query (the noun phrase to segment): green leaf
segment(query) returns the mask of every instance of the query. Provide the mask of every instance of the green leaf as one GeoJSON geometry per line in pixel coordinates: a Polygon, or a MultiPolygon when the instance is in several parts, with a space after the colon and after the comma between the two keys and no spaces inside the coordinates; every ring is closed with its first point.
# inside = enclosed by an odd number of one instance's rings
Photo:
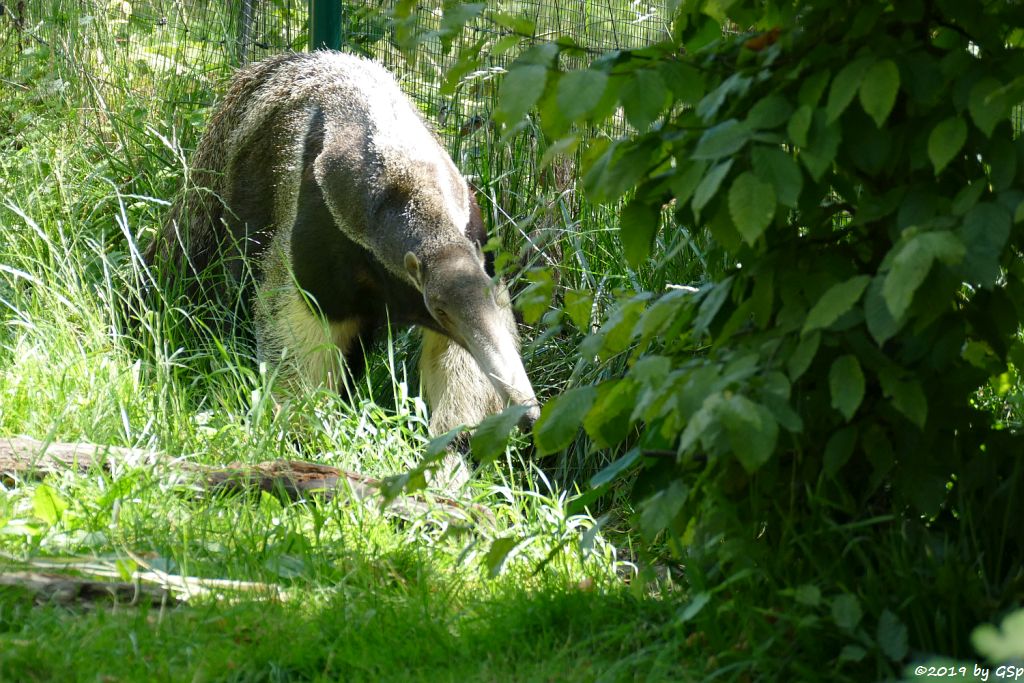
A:
{"type": "Polygon", "coordinates": [[[828,476],[835,478],[836,476],[852,455],[856,443],[857,431],[856,426],[847,426],[834,432],[828,440],[823,456],[823,469],[828,476]]]}
{"type": "Polygon", "coordinates": [[[752,149],[752,161],[754,170],[759,178],[772,184],[779,203],[792,208],[796,208],[803,185],[803,176],[797,163],[793,158],[779,147],[759,145],[752,149]]]}
{"type": "Polygon", "coordinates": [[[619,475],[628,470],[641,457],[641,450],[634,448],[620,458],[604,468],[590,479],[589,485],[593,488],[597,488],[618,479],[619,475]]]}
{"type": "Polygon", "coordinates": [[[809,312],[802,330],[801,335],[812,331],[829,327],[844,314],[851,310],[860,298],[871,279],[869,275],[859,275],[845,281],[832,285],[815,304],[809,312]]]}
{"type": "Polygon", "coordinates": [[[1018,609],[1004,618],[999,629],[989,623],[975,628],[971,636],[971,642],[979,654],[994,662],[1005,662],[1024,659],[1024,609],[1018,609]]]}
{"type": "Polygon", "coordinates": [[[680,164],[684,171],[677,167],[675,175],[669,180],[671,190],[678,205],[683,205],[689,201],[695,190],[703,179],[708,165],[705,161],[684,161],[680,164]]]}
{"type": "Polygon", "coordinates": [[[967,248],[962,268],[966,280],[986,288],[993,287],[1001,274],[1000,259],[1009,239],[1012,227],[1012,220],[1008,210],[999,204],[989,203],[980,203],[970,210],[965,217],[961,231],[963,241],[967,248]]]}
{"type": "Polygon", "coordinates": [[[868,288],[865,296],[864,307],[865,320],[870,333],[880,347],[895,335],[903,325],[903,319],[894,318],[885,300],[883,293],[885,276],[875,276],[868,288]]]}
{"type": "Polygon", "coordinates": [[[47,524],[52,526],[58,523],[69,504],[56,490],[45,484],[37,486],[32,498],[33,515],[47,524]]]}
{"type": "Polygon", "coordinates": [[[705,606],[711,600],[711,593],[704,591],[695,595],[687,605],[679,613],[677,623],[684,623],[695,617],[705,606]]]}
{"type": "Polygon", "coordinates": [[[598,388],[598,396],[583,422],[584,428],[597,447],[606,448],[614,446],[622,442],[628,436],[632,423],[631,416],[637,404],[638,384],[627,379],[602,383],[598,388]]]}
{"type": "Polygon", "coordinates": [[[475,458],[482,463],[489,463],[504,453],[511,433],[525,413],[529,410],[529,406],[515,405],[507,408],[500,413],[488,416],[481,421],[470,440],[470,447],[475,458]]]}
{"type": "Polygon", "coordinates": [[[732,451],[747,472],[753,473],[766,463],[774,451],[777,443],[778,427],[776,420],[768,409],[740,394],[734,394],[719,405],[718,412],[732,451]]]}
{"type": "Polygon", "coordinates": [[[880,615],[877,632],[877,641],[882,652],[890,659],[895,662],[901,662],[908,654],[908,634],[906,626],[901,622],[897,616],[886,608],[880,615]]]}
{"type": "Polygon", "coordinates": [[[851,630],[857,626],[863,615],[858,599],[853,594],[842,594],[833,599],[831,607],[832,616],[837,626],[845,630],[851,630]]]}
{"type": "Polygon", "coordinates": [[[820,342],[821,336],[819,331],[802,337],[787,362],[787,371],[792,382],[795,381],[806,372],[813,360],[817,352],[820,342]]]}
{"type": "Polygon", "coordinates": [[[752,107],[745,120],[746,125],[753,130],[769,130],[777,127],[789,120],[793,112],[793,107],[786,98],[778,94],[772,94],[760,100],[752,107]]]}
{"type": "Polygon", "coordinates": [[[608,82],[608,77],[605,72],[589,69],[565,72],[558,81],[556,100],[561,114],[567,121],[574,122],[584,119],[595,109],[601,100],[608,82]]]}
{"type": "Polygon", "coordinates": [[[554,279],[549,268],[534,268],[527,272],[526,278],[530,283],[517,300],[516,305],[522,311],[524,319],[531,324],[540,320],[550,307],[554,293],[554,279]]]}
{"type": "Polygon", "coordinates": [[[800,157],[813,179],[819,180],[832,163],[835,158],[841,139],[839,125],[829,124],[825,121],[824,113],[818,110],[813,118],[807,144],[801,151],[800,157]]]}
{"type": "Polygon", "coordinates": [[[986,137],[990,137],[996,125],[1007,117],[1010,110],[1002,90],[1002,84],[996,79],[992,77],[985,77],[972,87],[968,100],[968,109],[971,117],[977,127],[986,137]]]}
{"type": "Polygon", "coordinates": [[[705,94],[705,76],[700,70],[691,65],[679,60],[662,61],[658,66],[661,72],[663,81],[670,87],[676,101],[687,104],[697,104],[705,94]]]}
{"type": "Polygon", "coordinates": [[[794,113],[787,125],[787,134],[790,139],[797,146],[802,147],[806,145],[808,141],[808,135],[813,117],[813,109],[807,105],[801,105],[794,113]]]}
{"type": "Polygon", "coordinates": [[[898,67],[892,60],[884,59],[872,65],[865,73],[859,89],[859,99],[864,110],[872,117],[877,127],[881,128],[894,106],[900,86],[900,79],[898,67]]]}
{"type": "Polygon", "coordinates": [[[831,86],[826,106],[826,123],[832,123],[843,113],[857,93],[866,72],[871,63],[870,58],[862,57],[849,63],[838,72],[831,86]]]}
{"type": "Polygon", "coordinates": [[[899,247],[885,280],[882,292],[893,319],[900,319],[909,307],[917,290],[924,281],[936,258],[949,265],[956,265],[963,259],[965,252],[964,244],[950,231],[935,231],[918,234],[899,247]]]}
{"type": "Polygon", "coordinates": [[[556,452],[568,446],[576,436],[597,395],[597,389],[593,386],[584,386],[571,389],[547,403],[542,410],[542,414],[534,428],[534,438],[540,456],[556,452]]]}
{"type": "Polygon", "coordinates": [[[647,260],[660,224],[660,207],[647,204],[641,201],[634,200],[624,207],[620,215],[620,237],[627,262],[634,268],[638,268],[647,260]]]}
{"type": "Polygon", "coordinates": [[[893,406],[919,428],[923,429],[926,422],[928,410],[928,403],[921,384],[913,379],[907,380],[901,379],[894,371],[883,371],[878,374],[884,395],[891,399],[893,406]]]}
{"type": "Polygon", "coordinates": [[[629,123],[640,132],[646,131],[664,110],[669,97],[669,92],[662,77],[657,71],[649,69],[640,69],[633,73],[628,79],[621,92],[621,100],[624,112],[629,123]]]}
{"type": "Polygon", "coordinates": [[[682,480],[674,480],[653,495],[640,503],[640,525],[643,532],[648,538],[652,538],[661,531],[669,527],[679,513],[688,498],[689,488],[682,480]]]}
{"type": "Polygon", "coordinates": [[[947,119],[936,125],[929,136],[927,146],[928,154],[937,175],[950,163],[966,142],[967,130],[966,124],[962,117],[956,116],[947,119]]]}
{"type": "Polygon", "coordinates": [[[821,592],[819,588],[812,584],[803,584],[794,590],[793,596],[797,603],[810,607],[817,607],[821,601],[821,592]]]}
{"type": "Polygon", "coordinates": [[[545,66],[533,64],[518,66],[513,66],[502,80],[498,105],[495,117],[504,122],[510,124],[518,123],[537,102],[544,90],[548,71],[545,66]]]}
{"type": "Polygon", "coordinates": [[[593,310],[593,293],[588,290],[566,290],[564,297],[564,309],[578,329],[582,332],[587,333],[591,332],[591,325],[593,310]]]}
{"type": "Polygon", "coordinates": [[[753,172],[745,171],[734,180],[729,192],[728,203],[730,215],[737,229],[748,244],[753,244],[771,223],[776,210],[776,199],[773,187],[759,178],[753,172]]]}
{"type": "Polygon", "coordinates": [[[692,155],[692,159],[716,160],[720,158],[732,155],[742,148],[751,137],[751,131],[746,125],[735,119],[729,119],[706,130],[699,139],[692,155]]]}
{"type": "Polygon", "coordinates": [[[850,353],[836,359],[831,366],[829,374],[829,382],[831,397],[831,405],[842,414],[847,421],[851,419],[864,398],[865,390],[865,380],[858,358],[850,353]]]}
{"type": "Polygon", "coordinates": [[[867,654],[867,652],[863,647],[855,645],[848,645],[843,646],[839,656],[839,661],[844,662],[848,661],[853,662],[859,662],[863,660],[867,654]]]}
{"type": "Polygon", "coordinates": [[[494,577],[499,575],[509,555],[516,546],[520,543],[521,539],[514,537],[502,537],[494,540],[484,559],[484,563],[488,570],[489,576],[494,577]]]}
{"type": "Polygon", "coordinates": [[[703,179],[697,187],[691,201],[691,206],[695,214],[699,216],[699,213],[716,194],[723,180],[726,176],[731,168],[734,160],[731,159],[719,164],[706,174],[703,179]]]}
{"type": "Polygon", "coordinates": [[[729,276],[720,282],[710,285],[710,290],[704,295],[699,307],[697,316],[694,321],[694,333],[700,335],[707,331],[718,312],[728,297],[732,287],[733,276],[729,276]]]}

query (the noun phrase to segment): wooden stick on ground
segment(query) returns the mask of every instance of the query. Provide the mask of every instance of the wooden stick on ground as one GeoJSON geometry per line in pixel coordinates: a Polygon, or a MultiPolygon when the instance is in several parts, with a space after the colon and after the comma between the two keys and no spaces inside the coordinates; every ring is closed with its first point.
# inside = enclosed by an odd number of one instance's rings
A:
{"type": "Polygon", "coordinates": [[[98,468],[114,472],[124,468],[148,467],[173,475],[185,475],[188,482],[210,492],[245,492],[268,491],[293,501],[316,496],[329,501],[338,495],[357,501],[369,501],[383,505],[385,512],[410,520],[421,519],[430,513],[439,514],[446,522],[461,523],[490,520],[490,511],[478,505],[463,505],[451,499],[401,495],[389,502],[385,501],[380,491],[381,482],[371,477],[312,462],[279,460],[248,464],[234,462],[222,467],[203,465],[155,451],[73,442],[44,442],[25,437],[0,438],[0,476],[37,478],[50,473],[68,470],[86,471],[98,468]]]}

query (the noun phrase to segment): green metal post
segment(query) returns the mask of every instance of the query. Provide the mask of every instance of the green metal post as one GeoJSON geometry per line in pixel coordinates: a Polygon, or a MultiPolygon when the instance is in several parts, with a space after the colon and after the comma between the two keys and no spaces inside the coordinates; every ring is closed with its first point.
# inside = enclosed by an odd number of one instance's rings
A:
{"type": "Polygon", "coordinates": [[[309,20],[310,50],[326,48],[337,50],[341,44],[341,0],[309,0],[309,20]]]}

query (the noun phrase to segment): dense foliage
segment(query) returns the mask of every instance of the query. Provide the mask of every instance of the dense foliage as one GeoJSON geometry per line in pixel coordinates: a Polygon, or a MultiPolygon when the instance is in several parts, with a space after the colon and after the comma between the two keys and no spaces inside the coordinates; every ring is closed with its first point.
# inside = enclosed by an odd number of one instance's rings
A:
{"type": "MultiPolygon", "coordinates": [[[[592,54],[567,39],[535,42],[514,62],[503,82],[498,118],[511,133],[536,118],[555,152],[572,149],[585,126],[623,115],[634,133],[588,146],[583,181],[589,198],[623,203],[620,236],[625,257],[636,268],[648,261],[658,231],[706,229],[730,266],[725,276],[690,288],[626,293],[604,324],[578,347],[582,361],[598,364],[627,353],[629,370],[615,379],[571,389],[547,405],[533,435],[541,455],[567,447],[581,423],[595,446],[625,453],[590,481],[598,493],[631,481],[637,521],[645,536],[688,558],[690,581],[719,590],[723,576],[765,576],[793,584],[798,603],[817,609],[832,580],[849,581],[834,561],[852,563],[880,589],[893,546],[913,557],[910,572],[939,585],[901,584],[901,596],[871,596],[872,636],[863,635],[857,586],[843,585],[832,603],[832,621],[855,644],[838,659],[862,660],[867,645],[892,662],[907,656],[905,614],[914,645],[965,653],[967,628],[1024,597],[1024,503],[1020,438],[977,407],[979,387],[1003,391],[1024,359],[1017,333],[1024,305],[1024,200],[1024,143],[1015,133],[1011,113],[1024,96],[1024,6],[1002,2],[859,2],[682,2],[672,17],[671,39],[643,49],[592,54]],[[587,68],[567,70],[568,58],[590,57],[587,68]],[[942,609],[928,602],[939,594],[949,600],[942,609]],[[931,552],[951,563],[944,575],[931,552]]],[[[566,314],[587,326],[589,292],[568,295],[566,314]]],[[[529,36],[530,26],[500,15],[496,20],[529,36]]]]}

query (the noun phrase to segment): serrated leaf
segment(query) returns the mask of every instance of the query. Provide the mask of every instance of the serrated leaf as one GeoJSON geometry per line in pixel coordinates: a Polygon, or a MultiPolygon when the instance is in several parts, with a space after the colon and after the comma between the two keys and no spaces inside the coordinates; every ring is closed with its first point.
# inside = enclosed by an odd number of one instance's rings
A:
{"type": "Polygon", "coordinates": [[[482,463],[489,463],[504,453],[511,433],[516,427],[523,416],[531,408],[521,405],[515,405],[507,408],[500,413],[489,416],[482,420],[470,439],[470,448],[475,458],[482,463]]]}
{"type": "Polygon", "coordinates": [[[792,208],[796,208],[803,185],[803,176],[798,165],[794,159],[780,148],[757,145],[752,151],[752,161],[754,170],[759,178],[772,184],[779,203],[792,208]]]}
{"type": "Polygon", "coordinates": [[[799,147],[805,146],[808,141],[808,135],[813,118],[813,109],[807,105],[801,105],[794,113],[787,125],[787,134],[791,141],[799,147]]]}
{"type": "Polygon", "coordinates": [[[906,626],[901,622],[897,616],[886,608],[880,615],[877,632],[877,641],[882,652],[892,661],[899,662],[905,658],[908,652],[908,634],[906,626]]]}
{"type": "Polygon", "coordinates": [[[556,101],[562,116],[570,122],[584,119],[595,109],[601,100],[608,82],[608,77],[606,73],[592,69],[584,69],[564,73],[559,80],[557,87],[556,101]]]}
{"type": "Polygon", "coordinates": [[[936,125],[929,136],[927,146],[928,154],[937,175],[948,165],[961,149],[966,141],[967,133],[967,126],[962,117],[955,116],[947,119],[936,125]]]}
{"type": "Polygon", "coordinates": [[[806,334],[812,331],[829,327],[844,314],[851,310],[860,298],[871,279],[869,275],[859,275],[842,282],[832,285],[821,297],[810,310],[805,321],[801,334],[806,334]]]}
{"type": "Polygon", "coordinates": [[[912,379],[902,379],[892,371],[878,373],[884,395],[891,400],[893,406],[919,428],[923,429],[926,422],[928,410],[928,402],[920,383],[912,379]]]}
{"type": "Polygon", "coordinates": [[[727,436],[731,450],[747,472],[752,473],[756,471],[766,463],[774,451],[777,443],[778,425],[774,417],[768,409],[740,394],[735,394],[718,405],[718,414],[727,436]]]}
{"type": "Polygon", "coordinates": [[[660,208],[635,200],[625,206],[620,213],[620,237],[627,262],[634,268],[638,268],[648,259],[660,222],[660,208]]]}
{"type": "Polygon", "coordinates": [[[996,125],[1008,116],[1009,112],[1005,97],[1002,91],[1002,85],[996,78],[986,77],[972,87],[968,100],[968,109],[971,117],[977,127],[986,137],[990,137],[996,125]]]}
{"type": "Polygon", "coordinates": [[[545,66],[533,64],[518,66],[513,66],[504,77],[501,84],[498,107],[495,113],[496,118],[507,123],[512,124],[519,122],[537,102],[544,90],[548,71],[545,66]]]}
{"type": "Polygon", "coordinates": [[[539,454],[544,455],[556,452],[569,445],[578,432],[597,395],[597,388],[589,385],[568,390],[545,405],[540,418],[534,428],[534,438],[539,454]]]}
{"type": "Polygon", "coordinates": [[[806,146],[801,151],[800,158],[813,179],[819,180],[832,163],[835,158],[841,139],[841,133],[838,125],[828,124],[822,111],[818,109],[813,118],[806,146]]]}
{"type": "Polygon", "coordinates": [[[583,422],[583,427],[596,446],[606,448],[621,443],[627,436],[632,424],[631,415],[637,403],[638,384],[628,379],[602,383],[598,387],[598,396],[583,422]]]}
{"type": "Polygon", "coordinates": [[[516,306],[522,311],[524,319],[529,323],[537,322],[549,310],[554,293],[554,279],[549,268],[534,268],[527,272],[527,279],[530,283],[516,301],[516,306]]]}
{"type": "Polygon", "coordinates": [[[648,538],[652,538],[671,525],[688,498],[689,488],[685,483],[680,480],[673,481],[639,504],[641,530],[648,538]]]}
{"type": "Polygon", "coordinates": [[[430,462],[439,459],[445,455],[452,442],[461,435],[464,427],[460,426],[452,429],[444,434],[431,439],[425,450],[424,458],[424,462],[430,462]]]}
{"type": "Polygon", "coordinates": [[[691,206],[695,214],[699,216],[700,212],[715,195],[732,166],[734,160],[731,159],[719,164],[706,174],[694,192],[691,202],[691,206]]]}
{"type": "Polygon", "coordinates": [[[880,347],[895,335],[903,325],[903,320],[894,318],[885,300],[883,293],[885,276],[875,276],[869,286],[865,295],[864,306],[865,319],[869,332],[880,347]]]}
{"type": "Polygon", "coordinates": [[[502,537],[494,540],[484,559],[484,563],[488,570],[489,576],[494,577],[499,575],[508,556],[519,543],[521,539],[514,537],[502,537]]]}
{"type": "Polygon", "coordinates": [[[729,119],[706,130],[699,139],[692,155],[692,159],[703,160],[714,160],[734,154],[744,146],[751,136],[751,130],[743,123],[735,119],[729,119]]]}
{"type": "Polygon", "coordinates": [[[833,599],[831,607],[831,611],[833,619],[838,626],[845,630],[851,630],[857,626],[863,615],[858,599],[854,596],[850,594],[842,594],[833,599]]]}
{"type": "Polygon", "coordinates": [[[829,383],[832,407],[841,413],[847,421],[851,419],[862,402],[865,394],[865,378],[857,357],[851,354],[847,354],[836,359],[831,366],[829,374],[829,383]]]}
{"type": "Polygon", "coordinates": [[[677,167],[675,175],[669,181],[671,190],[678,205],[683,205],[688,202],[697,187],[705,176],[705,172],[707,168],[707,161],[687,161],[683,160],[682,165],[683,170],[677,167]]]}
{"type": "Polygon", "coordinates": [[[593,293],[588,290],[569,290],[565,292],[564,301],[564,309],[578,329],[582,332],[587,333],[591,332],[591,322],[593,310],[593,293]]]}
{"type": "Polygon", "coordinates": [[[694,333],[699,335],[705,333],[731,292],[733,275],[719,282],[709,286],[712,288],[704,296],[700,304],[694,323],[694,333]]]}
{"type": "Polygon", "coordinates": [[[621,101],[627,120],[633,127],[642,132],[647,130],[663,111],[669,98],[669,92],[662,77],[657,71],[650,69],[639,69],[629,77],[621,92],[621,101]]]}
{"type": "Polygon", "coordinates": [[[898,67],[892,60],[884,59],[872,65],[865,73],[859,89],[859,99],[864,110],[872,117],[877,127],[881,128],[894,106],[900,86],[900,79],[898,67]]]}
{"type": "Polygon", "coordinates": [[[917,290],[924,281],[936,258],[949,265],[956,265],[963,259],[965,252],[964,244],[950,231],[935,231],[918,234],[899,247],[884,282],[882,292],[893,319],[900,319],[909,307],[917,290]]]}
{"type": "Polygon", "coordinates": [[[795,381],[807,371],[817,352],[820,342],[821,337],[820,332],[815,332],[801,338],[799,343],[790,356],[787,362],[787,371],[791,381],[795,381]]]}
{"type": "Polygon", "coordinates": [[[838,72],[830,88],[825,111],[827,123],[832,123],[843,113],[857,93],[866,72],[871,63],[870,58],[862,57],[849,63],[838,72]]]}
{"type": "Polygon", "coordinates": [[[776,206],[775,191],[771,185],[763,181],[750,171],[746,171],[737,177],[733,182],[728,195],[729,212],[733,222],[747,244],[753,244],[771,223],[774,217],[776,206]]]}
{"type": "Polygon", "coordinates": [[[968,246],[962,266],[965,279],[986,288],[992,287],[1001,275],[1000,260],[1010,236],[1012,225],[1010,214],[1002,205],[991,203],[980,203],[970,210],[965,217],[961,230],[964,244],[968,246]]]}
{"type": "Polygon", "coordinates": [[[55,490],[44,483],[36,487],[32,497],[33,515],[47,524],[52,526],[58,523],[70,504],[55,490]]]}
{"type": "Polygon", "coordinates": [[[784,96],[777,94],[772,94],[761,99],[752,107],[745,120],[746,125],[751,129],[760,130],[769,130],[777,127],[789,120],[793,112],[793,107],[784,96]]]}

